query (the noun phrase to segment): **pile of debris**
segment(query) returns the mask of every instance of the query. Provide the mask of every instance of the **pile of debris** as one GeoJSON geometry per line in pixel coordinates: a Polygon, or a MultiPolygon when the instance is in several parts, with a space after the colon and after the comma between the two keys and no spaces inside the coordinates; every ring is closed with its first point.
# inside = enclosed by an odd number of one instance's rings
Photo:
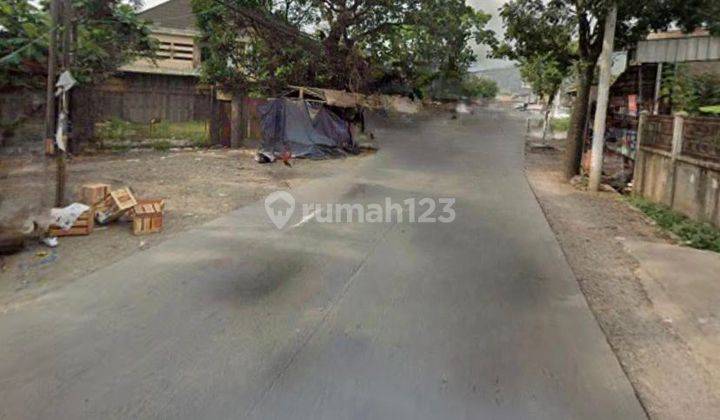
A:
{"type": "Polygon", "coordinates": [[[133,234],[138,235],[160,232],[163,227],[163,220],[165,203],[163,199],[136,199],[131,189],[127,187],[112,190],[109,184],[95,183],[82,185],[77,202],[63,208],[53,208],[46,217],[35,217],[28,219],[21,229],[0,229],[0,255],[16,253],[24,248],[26,240],[34,238],[51,247],[57,246],[59,237],[91,235],[96,224],[105,225],[122,220],[131,221],[133,234]]]}

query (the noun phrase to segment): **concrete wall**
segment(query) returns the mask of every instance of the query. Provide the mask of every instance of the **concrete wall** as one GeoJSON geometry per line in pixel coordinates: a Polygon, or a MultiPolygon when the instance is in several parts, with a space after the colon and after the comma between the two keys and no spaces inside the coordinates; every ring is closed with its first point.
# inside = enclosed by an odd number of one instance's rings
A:
{"type": "Polygon", "coordinates": [[[681,156],[673,159],[672,153],[648,147],[641,147],[642,152],[638,155],[635,185],[637,193],[651,201],[663,204],[695,220],[707,222],[720,228],[720,164],[681,156]]]}

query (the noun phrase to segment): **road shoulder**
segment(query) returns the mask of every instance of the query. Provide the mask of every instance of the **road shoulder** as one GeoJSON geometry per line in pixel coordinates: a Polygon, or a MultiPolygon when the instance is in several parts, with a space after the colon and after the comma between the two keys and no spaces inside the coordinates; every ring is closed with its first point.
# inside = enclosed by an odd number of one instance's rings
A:
{"type": "MultiPolygon", "coordinates": [[[[648,278],[653,278],[648,270],[640,270],[647,259],[633,249],[662,248],[671,252],[688,252],[683,248],[673,245],[641,214],[630,207],[615,193],[590,194],[561,181],[561,169],[563,153],[558,147],[540,150],[528,148],[526,156],[526,170],[528,179],[592,310],[650,418],[712,418],[720,409],[716,365],[704,355],[702,350],[717,339],[717,333],[708,329],[708,315],[695,317],[705,324],[704,334],[687,335],[687,329],[679,328],[670,316],[664,315],[658,293],[649,290],[648,278]],[[634,248],[628,244],[643,244],[634,248]]],[[[676,299],[674,309],[683,314],[692,314],[692,310],[676,299]]]]}

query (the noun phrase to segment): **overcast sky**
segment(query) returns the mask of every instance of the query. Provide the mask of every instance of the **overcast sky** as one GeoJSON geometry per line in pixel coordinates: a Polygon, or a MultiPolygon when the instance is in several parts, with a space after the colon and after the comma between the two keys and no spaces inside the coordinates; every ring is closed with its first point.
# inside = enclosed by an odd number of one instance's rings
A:
{"type": "MultiPolygon", "coordinates": [[[[504,0],[465,0],[471,5],[477,9],[481,9],[485,12],[493,15],[493,19],[490,24],[490,28],[497,32],[501,30],[501,23],[497,17],[498,8],[506,1],[504,0]]],[[[503,60],[489,60],[485,58],[485,52],[483,50],[478,54],[479,62],[476,67],[481,68],[506,67],[509,63],[503,60]]],[[[145,9],[167,1],[169,0],[145,0],[145,9]]]]}

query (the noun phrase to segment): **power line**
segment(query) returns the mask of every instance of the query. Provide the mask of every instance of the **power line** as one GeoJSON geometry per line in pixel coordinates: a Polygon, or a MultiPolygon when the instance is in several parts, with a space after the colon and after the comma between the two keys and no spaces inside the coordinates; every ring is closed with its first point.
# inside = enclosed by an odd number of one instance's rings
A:
{"type": "Polygon", "coordinates": [[[9,60],[16,55],[20,54],[20,53],[29,48],[34,44],[42,39],[55,32],[55,30],[61,25],[57,24],[46,33],[37,37],[18,49],[7,55],[1,58],[0,59],[0,64],[2,64],[9,60]]]}

